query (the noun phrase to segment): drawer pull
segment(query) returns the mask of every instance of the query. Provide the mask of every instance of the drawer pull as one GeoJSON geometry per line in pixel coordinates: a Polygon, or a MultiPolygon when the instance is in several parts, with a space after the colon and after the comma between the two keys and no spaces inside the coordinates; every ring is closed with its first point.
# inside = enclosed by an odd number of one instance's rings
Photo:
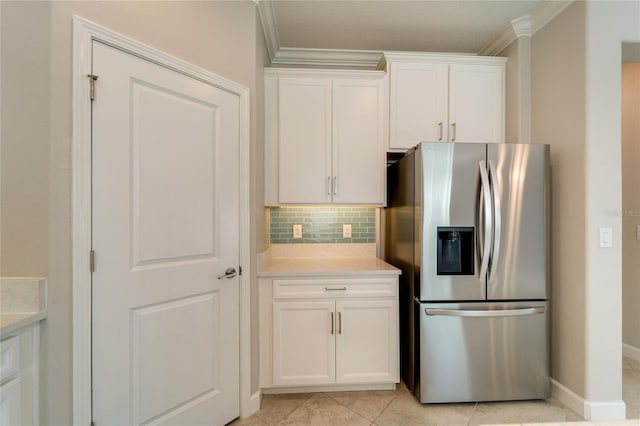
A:
{"type": "Polygon", "coordinates": [[[328,291],[346,291],[347,289],[346,287],[336,288],[325,287],[325,290],[328,291]]]}

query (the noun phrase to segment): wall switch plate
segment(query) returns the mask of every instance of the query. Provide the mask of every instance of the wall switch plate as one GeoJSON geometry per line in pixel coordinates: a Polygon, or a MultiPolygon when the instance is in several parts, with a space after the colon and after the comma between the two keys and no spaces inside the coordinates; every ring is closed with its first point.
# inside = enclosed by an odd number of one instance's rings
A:
{"type": "Polygon", "coordinates": [[[350,224],[343,224],[343,238],[352,238],[352,225],[350,224]]]}
{"type": "Polygon", "coordinates": [[[599,230],[599,246],[602,248],[608,248],[613,246],[613,235],[612,228],[606,227],[601,227],[599,230]]]}
{"type": "Polygon", "coordinates": [[[294,224],[293,227],[293,237],[294,239],[298,239],[302,238],[302,225],[300,224],[294,224]]]}

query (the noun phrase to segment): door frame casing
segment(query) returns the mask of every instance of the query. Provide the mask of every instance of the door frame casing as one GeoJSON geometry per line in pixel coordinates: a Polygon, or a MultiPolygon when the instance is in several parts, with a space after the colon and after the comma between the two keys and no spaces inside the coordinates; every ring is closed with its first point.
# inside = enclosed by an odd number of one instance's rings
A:
{"type": "MultiPolygon", "coordinates": [[[[248,88],[226,79],[78,16],[73,16],[73,79],[72,112],[72,270],[73,339],[72,344],[73,368],[73,425],[89,425],[92,420],[92,365],[91,361],[92,277],[89,267],[90,260],[92,220],[91,117],[90,85],[88,76],[91,72],[93,41],[98,41],[239,96],[239,163],[240,263],[243,272],[239,278],[239,331],[240,345],[239,400],[241,417],[246,417],[259,409],[261,392],[251,393],[250,279],[251,275],[250,224],[250,101],[248,88]]],[[[99,97],[99,78],[96,85],[99,97]]]]}

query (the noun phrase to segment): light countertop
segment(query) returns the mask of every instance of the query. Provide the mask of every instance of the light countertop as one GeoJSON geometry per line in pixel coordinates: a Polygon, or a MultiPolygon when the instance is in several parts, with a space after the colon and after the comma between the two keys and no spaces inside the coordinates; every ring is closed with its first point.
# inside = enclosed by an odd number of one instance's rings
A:
{"type": "Polygon", "coordinates": [[[46,279],[38,277],[19,277],[15,278],[5,277],[0,277],[0,338],[3,338],[19,329],[30,325],[42,320],[47,317],[46,290],[46,279]]]}
{"type": "Polygon", "coordinates": [[[41,312],[23,313],[0,313],[0,338],[3,338],[7,335],[21,328],[32,324],[42,320],[47,316],[47,311],[39,311],[41,312]]]}
{"type": "Polygon", "coordinates": [[[258,276],[265,277],[316,276],[334,276],[338,275],[342,276],[369,275],[398,275],[402,272],[393,266],[375,257],[329,257],[307,258],[285,257],[272,257],[265,260],[263,266],[258,272],[258,276]]]}

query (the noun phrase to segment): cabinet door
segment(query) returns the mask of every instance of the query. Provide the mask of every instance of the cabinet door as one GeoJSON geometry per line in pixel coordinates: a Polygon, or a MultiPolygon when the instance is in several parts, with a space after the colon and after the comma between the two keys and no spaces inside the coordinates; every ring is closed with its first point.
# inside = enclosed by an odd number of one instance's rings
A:
{"type": "Polygon", "coordinates": [[[397,305],[395,300],[373,300],[369,301],[336,301],[337,322],[336,355],[336,383],[366,383],[397,382],[399,375],[398,352],[398,334],[397,305]]]}
{"type": "Polygon", "coordinates": [[[390,71],[390,149],[408,149],[423,141],[429,141],[434,142],[447,140],[448,83],[448,66],[443,64],[417,63],[391,63],[390,71]]]}
{"type": "Polygon", "coordinates": [[[333,183],[333,204],[385,204],[385,158],[384,123],[385,109],[383,80],[335,79],[333,83],[333,112],[332,116],[333,126],[333,183]]]}
{"type": "Polygon", "coordinates": [[[333,384],[335,380],[335,301],[307,301],[303,302],[273,302],[273,385],[310,385],[333,384]]]}
{"type": "Polygon", "coordinates": [[[323,204],[331,202],[330,184],[331,170],[331,80],[318,78],[281,78],[279,84],[279,153],[278,157],[279,175],[279,202],[283,204],[301,204],[316,203],[323,204]]]}
{"type": "Polygon", "coordinates": [[[504,142],[504,68],[500,65],[458,65],[450,65],[449,132],[449,140],[453,142],[464,142],[495,143],[504,142]]]}
{"type": "Polygon", "coordinates": [[[4,426],[15,425],[22,425],[21,391],[21,378],[17,377],[0,387],[0,425],[4,426]]]}

